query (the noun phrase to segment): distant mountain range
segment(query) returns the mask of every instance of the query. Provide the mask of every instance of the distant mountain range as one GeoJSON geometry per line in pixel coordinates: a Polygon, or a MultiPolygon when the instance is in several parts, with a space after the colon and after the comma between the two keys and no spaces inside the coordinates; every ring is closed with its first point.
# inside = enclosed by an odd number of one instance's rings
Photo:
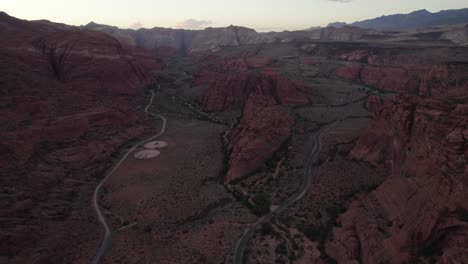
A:
{"type": "MultiPolygon", "coordinates": [[[[82,26],[70,26],[43,20],[29,21],[18,19],[0,11],[0,29],[16,27],[21,29],[30,28],[35,32],[39,27],[42,31],[52,33],[58,30],[77,31],[100,31],[112,36],[125,46],[134,47],[139,47],[163,53],[175,53],[188,54],[196,52],[215,52],[224,47],[262,44],[295,42],[299,45],[303,44],[305,51],[314,46],[307,43],[336,41],[343,42],[352,42],[356,41],[363,42],[412,43],[416,44],[421,43],[425,45],[468,45],[468,25],[461,24],[439,27],[426,27],[418,30],[384,31],[371,28],[366,28],[340,23],[332,25],[336,27],[312,28],[305,30],[261,33],[249,28],[238,26],[231,26],[219,28],[207,28],[203,30],[187,30],[156,27],[150,29],[142,28],[137,30],[129,29],[121,29],[117,27],[92,22],[82,26]]],[[[455,21],[452,16],[451,22],[455,21]]]]}
{"type": "MultiPolygon", "coordinates": [[[[455,10],[446,10],[435,13],[432,13],[424,9],[407,14],[399,14],[384,16],[372,19],[356,22],[348,25],[362,28],[384,30],[396,30],[412,28],[416,28],[445,25],[468,23],[468,7],[463,9],[455,10]]],[[[341,27],[348,24],[341,22],[335,22],[328,25],[330,27],[341,27]]]]}

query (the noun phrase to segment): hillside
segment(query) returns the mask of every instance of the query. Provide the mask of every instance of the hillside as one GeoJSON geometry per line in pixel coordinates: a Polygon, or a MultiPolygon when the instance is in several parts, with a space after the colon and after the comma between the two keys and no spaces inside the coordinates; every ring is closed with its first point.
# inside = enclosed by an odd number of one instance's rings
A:
{"type": "MultiPolygon", "coordinates": [[[[412,12],[408,14],[399,14],[377,17],[379,18],[370,19],[356,22],[349,24],[352,26],[369,29],[390,30],[398,30],[412,28],[430,27],[435,26],[458,24],[468,23],[468,8],[455,10],[444,10],[436,13],[432,13],[424,9],[412,12]]],[[[329,27],[339,27],[345,25],[346,23],[339,22],[329,23],[329,27]]]]}

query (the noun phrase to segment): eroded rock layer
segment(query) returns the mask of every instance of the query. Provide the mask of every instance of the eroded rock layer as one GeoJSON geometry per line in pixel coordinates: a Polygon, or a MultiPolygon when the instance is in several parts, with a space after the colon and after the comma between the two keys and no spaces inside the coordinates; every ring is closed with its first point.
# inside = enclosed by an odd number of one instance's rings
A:
{"type": "Polygon", "coordinates": [[[354,50],[356,51],[342,53],[337,56],[338,58],[362,63],[349,64],[336,68],[335,73],[338,77],[353,81],[358,81],[369,86],[384,90],[418,95],[426,97],[449,98],[467,98],[468,94],[468,68],[465,63],[449,62],[426,61],[410,55],[406,56],[386,53],[376,55],[366,50],[354,50]]]}
{"type": "Polygon", "coordinates": [[[288,112],[276,103],[272,95],[256,93],[250,95],[244,108],[242,117],[240,122],[233,131],[229,147],[230,152],[227,176],[228,181],[239,179],[253,172],[266,162],[290,136],[294,120],[288,112]]]}
{"type": "Polygon", "coordinates": [[[244,106],[244,105],[251,94],[257,94],[271,96],[276,103],[283,105],[302,105],[308,103],[308,97],[306,93],[307,89],[303,86],[295,83],[287,78],[274,71],[270,71],[260,74],[249,72],[243,72],[226,76],[213,82],[200,100],[205,111],[223,111],[237,109],[244,106]]]}
{"type": "Polygon", "coordinates": [[[200,103],[205,111],[221,111],[242,110],[242,115],[239,123],[233,130],[228,148],[229,156],[228,169],[226,180],[231,181],[237,180],[257,170],[276,152],[289,137],[295,120],[285,107],[289,106],[306,105],[309,101],[310,88],[297,83],[282,75],[274,69],[263,69],[260,73],[250,70],[250,62],[259,67],[271,63],[271,59],[263,57],[251,56],[238,61],[228,60],[227,61],[236,63],[225,64],[226,60],[218,60],[218,62],[209,66],[202,70],[202,76],[208,76],[207,72],[211,72],[214,80],[210,82],[209,86],[200,99],[200,103]],[[230,74],[223,74],[227,68],[238,72],[230,74]]]}
{"type": "Polygon", "coordinates": [[[93,215],[84,208],[89,208],[91,194],[98,179],[102,177],[111,155],[127,142],[145,133],[144,115],[135,110],[142,98],[144,86],[152,82],[151,71],[161,69],[161,60],[145,50],[126,51],[116,39],[100,32],[82,31],[75,28],[46,21],[29,22],[16,19],[1,13],[0,18],[0,88],[0,137],[0,176],[2,195],[0,217],[8,220],[3,223],[0,235],[0,255],[13,263],[57,263],[88,262],[99,240],[97,227],[87,217],[93,215]],[[85,246],[80,249],[75,248],[77,244],[90,246],[90,250],[85,246]]]}
{"type": "Polygon", "coordinates": [[[468,104],[450,104],[444,101],[411,97],[402,97],[386,103],[376,116],[367,131],[358,142],[350,154],[352,158],[376,164],[386,163],[392,173],[383,184],[369,194],[360,196],[353,202],[348,211],[339,217],[340,227],[334,227],[332,239],[327,244],[327,253],[340,263],[408,263],[415,260],[427,262],[446,263],[464,263],[468,261],[467,240],[468,228],[466,215],[468,211],[467,183],[468,167],[467,145],[468,104]]]}

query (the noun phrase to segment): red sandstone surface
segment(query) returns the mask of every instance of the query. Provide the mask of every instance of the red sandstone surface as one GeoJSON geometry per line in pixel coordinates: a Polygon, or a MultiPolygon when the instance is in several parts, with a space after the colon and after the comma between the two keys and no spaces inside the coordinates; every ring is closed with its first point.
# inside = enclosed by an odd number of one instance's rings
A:
{"type": "Polygon", "coordinates": [[[241,120],[232,133],[230,144],[228,148],[230,152],[227,176],[227,181],[237,180],[255,171],[269,159],[290,135],[294,119],[279,106],[286,106],[303,105],[308,103],[307,89],[302,86],[281,75],[276,70],[266,70],[262,73],[248,72],[241,72],[234,74],[229,74],[212,82],[200,100],[205,111],[227,111],[242,108],[243,112],[241,120]]]}
{"type": "Polygon", "coordinates": [[[308,57],[306,57],[302,59],[302,63],[306,65],[316,65],[320,63],[316,58],[308,57]]]}
{"type": "Polygon", "coordinates": [[[418,259],[426,262],[445,263],[464,263],[468,261],[468,254],[466,250],[468,229],[466,222],[466,214],[468,210],[467,170],[467,144],[468,104],[448,104],[443,101],[413,97],[400,97],[385,104],[351,152],[351,157],[378,165],[384,163],[391,168],[392,173],[381,186],[369,194],[358,197],[345,214],[339,217],[341,225],[334,228],[333,239],[327,243],[327,253],[340,263],[407,263],[418,259]]]}
{"type": "Polygon", "coordinates": [[[231,181],[239,179],[253,172],[257,169],[269,159],[291,134],[291,130],[294,123],[292,116],[279,106],[271,95],[258,93],[261,91],[250,95],[244,108],[242,117],[240,122],[232,133],[230,145],[229,144],[230,155],[227,176],[227,180],[231,181]]]}
{"type": "Polygon", "coordinates": [[[254,55],[248,52],[239,56],[242,57],[221,57],[210,54],[190,54],[191,61],[198,63],[203,62],[207,64],[197,73],[195,84],[211,83],[227,73],[234,75],[234,73],[245,73],[257,69],[261,69],[270,65],[274,62],[273,57],[254,55]]]}
{"type": "Polygon", "coordinates": [[[427,97],[450,98],[457,97],[466,98],[468,95],[468,69],[466,65],[450,64],[432,64],[427,65],[421,64],[417,65],[413,64],[411,65],[403,64],[398,66],[350,64],[336,68],[335,73],[337,77],[353,81],[359,81],[366,85],[380,89],[385,90],[412,94],[416,94],[427,97]]]}
{"type": "MultiPolygon", "coordinates": [[[[342,178],[351,186],[362,171],[385,168],[392,173],[375,191],[361,191],[333,229],[332,238],[325,241],[326,253],[340,263],[408,263],[412,261],[431,263],[468,263],[467,197],[468,79],[467,63],[427,61],[394,49],[383,52],[364,49],[344,49],[330,63],[325,56],[319,61],[311,57],[297,58],[295,65],[305,64],[314,78],[320,89],[336,88],[344,94],[357,82],[380,89],[408,94],[384,103],[380,96],[365,94],[355,107],[364,107],[376,115],[365,132],[355,144],[371,113],[363,110],[335,107],[309,105],[310,88],[292,81],[277,69],[294,71],[291,65],[282,64],[280,56],[272,57],[253,49],[236,56],[221,57],[211,54],[190,54],[195,62],[206,62],[193,83],[209,85],[200,100],[205,111],[216,112],[242,110],[239,122],[228,137],[226,181],[237,182],[258,171],[296,132],[295,145],[304,148],[296,159],[302,164],[310,150],[305,138],[330,118],[336,120],[348,115],[349,122],[345,121],[323,141],[322,165],[316,165],[318,179],[334,178],[326,192],[318,185],[309,193],[314,199],[301,201],[306,207],[293,216],[303,215],[321,220],[311,213],[309,206],[323,206],[322,196],[343,196],[342,178]],[[348,81],[326,79],[330,69],[335,69],[335,75],[348,81]],[[349,159],[333,161],[335,153],[347,155],[350,149],[349,159]],[[310,112],[299,119],[301,107],[310,112]],[[295,128],[295,118],[303,123],[295,128]],[[344,178],[334,177],[338,174],[346,174],[344,178]]],[[[123,144],[144,134],[148,128],[143,116],[135,110],[142,102],[143,87],[152,81],[152,72],[163,68],[158,56],[173,55],[174,49],[145,50],[134,46],[130,50],[108,35],[44,21],[28,22],[15,19],[0,13],[0,84],[2,88],[0,102],[0,157],[2,196],[0,216],[6,220],[0,233],[0,261],[6,258],[15,263],[87,263],[98,246],[101,232],[90,217],[89,199],[97,181],[112,162],[112,157],[123,144]]],[[[181,123],[170,133],[178,134],[173,146],[196,145],[199,151],[194,153],[178,147],[174,160],[187,153],[183,160],[194,161],[189,165],[157,166],[159,170],[166,171],[166,189],[161,193],[161,184],[145,174],[137,175],[148,197],[157,197],[141,207],[141,200],[129,207],[155,217],[152,223],[161,230],[147,231],[142,240],[141,227],[126,230],[135,234],[138,250],[125,244],[129,238],[123,235],[122,244],[109,253],[114,261],[121,254],[130,259],[140,253],[148,238],[160,242],[155,245],[167,251],[162,256],[172,259],[174,252],[161,235],[162,230],[176,241],[185,243],[181,252],[190,254],[200,249],[196,243],[202,233],[209,243],[208,256],[224,257],[210,249],[228,241],[224,252],[231,252],[236,239],[249,221],[232,221],[231,214],[220,222],[205,217],[211,209],[199,207],[209,199],[216,201],[218,192],[209,190],[201,195],[196,186],[202,187],[222,170],[221,143],[216,138],[225,127],[212,128],[202,121],[194,123],[174,121],[181,123]],[[184,220],[178,233],[160,226],[156,219],[167,220],[168,215],[184,220]],[[226,225],[230,233],[234,224],[239,232],[224,237],[224,228],[215,240],[212,223],[226,225]],[[188,225],[204,221],[207,227],[197,230],[187,241],[188,225]],[[217,163],[205,155],[205,137],[212,141],[211,153],[216,153],[217,163]],[[194,197],[202,201],[193,207],[194,197]],[[163,210],[155,207],[167,207],[171,214],[163,210]],[[166,200],[175,200],[178,208],[166,200]],[[196,133],[204,136],[193,140],[196,133]],[[180,207],[186,215],[181,218],[180,207]]],[[[279,189],[286,195],[294,192],[302,181],[300,166],[287,166],[295,169],[292,174],[276,164],[276,187],[289,184],[290,189],[279,189]]],[[[122,197],[134,198],[141,194],[132,189],[133,174],[124,173],[128,182],[115,181],[115,188],[131,188],[129,193],[122,191],[122,197]]],[[[250,178],[260,178],[254,189],[268,184],[268,170],[250,178]]],[[[334,93],[323,93],[316,101],[332,101],[334,93]]],[[[154,173],[153,167],[147,166],[148,174],[154,173]]],[[[213,189],[224,189],[221,185],[213,184],[213,189]]],[[[115,204],[121,204],[117,196],[115,204]]]]}
{"type": "MultiPolygon", "coordinates": [[[[76,192],[84,187],[82,182],[95,182],[102,174],[111,155],[124,144],[145,132],[145,126],[141,122],[145,117],[134,109],[142,96],[143,88],[152,81],[151,71],[161,69],[161,61],[149,52],[139,50],[134,53],[124,50],[117,40],[103,33],[79,30],[73,27],[47,22],[29,22],[16,19],[2,13],[0,19],[0,65],[1,107],[0,112],[1,136],[0,149],[1,185],[5,196],[1,202],[0,217],[15,219],[2,226],[0,237],[0,255],[11,256],[14,263],[68,263],[77,258],[70,243],[89,244],[94,247],[98,239],[86,241],[86,236],[78,235],[78,230],[86,230],[85,221],[76,217],[80,202],[85,202],[87,209],[89,200],[76,192]]],[[[86,263],[91,256],[81,256],[86,263]]],[[[86,190],[86,194],[91,194],[93,190],[86,190]]]]}
{"type": "Polygon", "coordinates": [[[274,71],[270,71],[260,74],[250,72],[231,74],[225,76],[213,82],[203,95],[201,100],[204,110],[209,111],[223,111],[237,109],[243,106],[251,94],[261,94],[271,96],[278,104],[285,105],[302,105],[308,103],[308,96],[305,92],[307,89],[301,85],[297,84],[285,77],[274,71]]]}
{"type": "Polygon", "coordinates": [[[370,96],[369,96],[366,102],[366,107],[369,111],[374,112],[376,112],[382,108],[383,102],[381,98],[377,95],[372,95],[370,96]]]}

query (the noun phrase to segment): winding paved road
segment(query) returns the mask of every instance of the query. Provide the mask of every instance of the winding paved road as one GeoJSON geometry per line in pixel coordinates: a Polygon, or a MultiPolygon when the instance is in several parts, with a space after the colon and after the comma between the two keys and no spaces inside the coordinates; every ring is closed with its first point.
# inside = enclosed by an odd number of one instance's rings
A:
{"type": "Polygon", "coordinates": [[[321,138],[322,134],[336,125],[340,121],[335,121],[323,129],[314,134],[313,138],[314,146],[305,164],[304,181],[301,186],[295,194],[286,200],[280,205],[269,213],[261,218],[246,229],[236,245],[234,259],[234,264],[242,264],[246,248],[249,241],[259,226],[267,222],[274,217],[280,214],[290,206],[302,198],[306,194],[312,183],[311,170],[312,166],[318,159],[320,155],[321,149],[321,138]]]}
{"type": "Polygon", "coordinates": [[[104,255],[110,244],[112,236],[112,231],[99,205],[99,194],[102,187],[106,182],[114,173],[134,150],[140,146],[149,142],[153,140],[158,137],[162,136],[165,132],[167,120],[164,116],[154,113],[148,111],[152,104],[155,96],[154,90],[151,90],[151,98],[149,103],[146,107],[144,111],[148,114],[160,118],[163,122],[162,127],[159,133],[147,139],[136,144],[131,148],[126,153],[106,176],[97,186],[94,191],[93,196],[93,207],[100,223],[104,227],[105,233],[103,239],[100,246],[91,263],[97,264],[104,255]]]}

